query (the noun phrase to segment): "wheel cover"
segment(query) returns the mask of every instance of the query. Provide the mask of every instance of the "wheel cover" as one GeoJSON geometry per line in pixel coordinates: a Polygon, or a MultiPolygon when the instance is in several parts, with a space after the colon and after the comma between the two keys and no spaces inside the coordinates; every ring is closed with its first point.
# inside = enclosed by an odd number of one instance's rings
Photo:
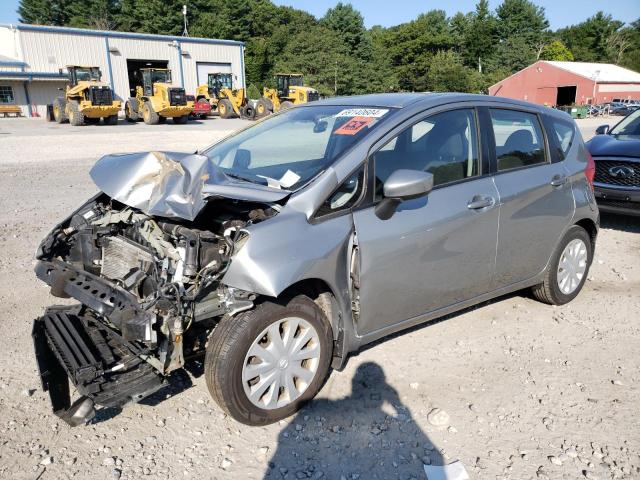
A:
{"type": "Polygon", "coordinates": [[[224,103],[221,103],[219,106],[219,112],[221,115],[225,115],[226,113],[226,107],[224,103]]]}
{"type": "Polygon", "coordinates": [[[588,253],[587,252],[587,247],[583,240],[579,239],[575,239],[567,244],[560,257],[557,272],[557,280],[558,286],[561,292],[566,295],[572,294],[579,286],[584,276],[587,266],[588,253]]]}
{"type": "Polygon", "coordinates": [[[261,332],[253,342],[245,357],[242,370],[242,382],[245,393],[252,404],[262,409],[270,410],[287,406],[297,399],[305,392],[316,376],[320,361],[321,349],[319,336],[315,328],[307,321],[298,317],[286,317],[275,322],[261,332]]]}

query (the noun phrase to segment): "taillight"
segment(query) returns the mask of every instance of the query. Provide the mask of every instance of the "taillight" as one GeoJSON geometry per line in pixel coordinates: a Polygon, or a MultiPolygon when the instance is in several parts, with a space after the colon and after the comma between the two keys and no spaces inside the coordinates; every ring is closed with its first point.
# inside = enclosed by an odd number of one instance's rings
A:
{"type": "Polygon", "coordinates": [[[589,184],[593,190],[593,185],[596,169],[595,161],[594,160],[591,154],[587,151],[587,165],[585,170],[585,174],[589,184]]]}

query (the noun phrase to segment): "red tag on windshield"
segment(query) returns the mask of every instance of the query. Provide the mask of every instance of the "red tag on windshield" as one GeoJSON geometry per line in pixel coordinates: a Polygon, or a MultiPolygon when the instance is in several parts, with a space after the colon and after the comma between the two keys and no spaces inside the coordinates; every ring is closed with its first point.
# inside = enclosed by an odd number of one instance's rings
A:
{"type": "Polygon", "coordinates": [[[373,122],[376,119],[372,117],[354,117],[348,121],[335,131],[334,133],[340,135],[354,135],[373,122]]]}

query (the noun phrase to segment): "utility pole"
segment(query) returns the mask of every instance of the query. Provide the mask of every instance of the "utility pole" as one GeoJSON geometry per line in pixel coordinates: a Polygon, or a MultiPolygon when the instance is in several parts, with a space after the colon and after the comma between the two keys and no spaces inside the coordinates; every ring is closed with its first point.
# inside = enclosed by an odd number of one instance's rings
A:
{"type": "Polygon", "coordinates": [[[184,22],[184,27],[182,35],[183,37],[187,37],[189,36],[187,26],[188,28],[187,13],[187,6],[186,3],[183,7],[182,11],[184,22]]]}
{"type": "Polygon", "coordinates": [[[338,63],[336,59],[335,63],[335,67],[334,86],[334,95],[338,96],[337,95],[337,87],[338,69],[338,63]]]}

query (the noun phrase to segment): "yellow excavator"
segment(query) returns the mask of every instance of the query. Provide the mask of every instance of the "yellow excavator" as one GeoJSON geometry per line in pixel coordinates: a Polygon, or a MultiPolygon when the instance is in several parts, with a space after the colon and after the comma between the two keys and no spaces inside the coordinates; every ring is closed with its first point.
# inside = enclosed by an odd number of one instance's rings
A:
{"type": "Polygon", "coordinates": [[[88,123],[99,123],[102,117],[106,125],[116,125],[118,118],[118,113],[121,108],[121,102],[114,99],[113,91],[109,86],[101,82],[101,72],[98,66],[78,66],[72,65],[67,67],[69,85],[66,85],[64,97],[59,97],[54,100],[52,107],[54,120],[59,123],[69,122],[71,125],[78,126],[88,123]]]}
{"type": "Polygon", "coordinates": [[[232,73],[209,73],[207,84],[198,86],[196,90],[196,101],[205,101],[210,103],[213,112],[217,112],[223,119],[240,117],[251,119],[255,118],[255,109],[253,104],[248,98],[245,89],[233,89],[232,73]]]}
{"type": "Polygon", "coordinates": [[[303,74],[299,73],[279,73],[275,75],[276,88],[271,88],[265,87],[263,91],[263,97],[259,99],[255,106],[255,116],[259,118],[290,107],[318,100],[319,95],[317,90],[310,87],[304,86],[304,81],[303,74]]]}
{"type": "Polygon", "coordinates": [[[134,122],[142,118],[146,124],[153,124],[164,123],[167,118],[172,118],[174,123],[179,124],[187,123],[188,119],[194,108],[194,101],[188,101],[184,88],[173,86],[171,78],[171,69],[144,68],[139,70],[142,77],[142,85],[137,86],[135,90],[135,97],[130,97],[125,104],[125,115],[128,121],[134,122]]]}

